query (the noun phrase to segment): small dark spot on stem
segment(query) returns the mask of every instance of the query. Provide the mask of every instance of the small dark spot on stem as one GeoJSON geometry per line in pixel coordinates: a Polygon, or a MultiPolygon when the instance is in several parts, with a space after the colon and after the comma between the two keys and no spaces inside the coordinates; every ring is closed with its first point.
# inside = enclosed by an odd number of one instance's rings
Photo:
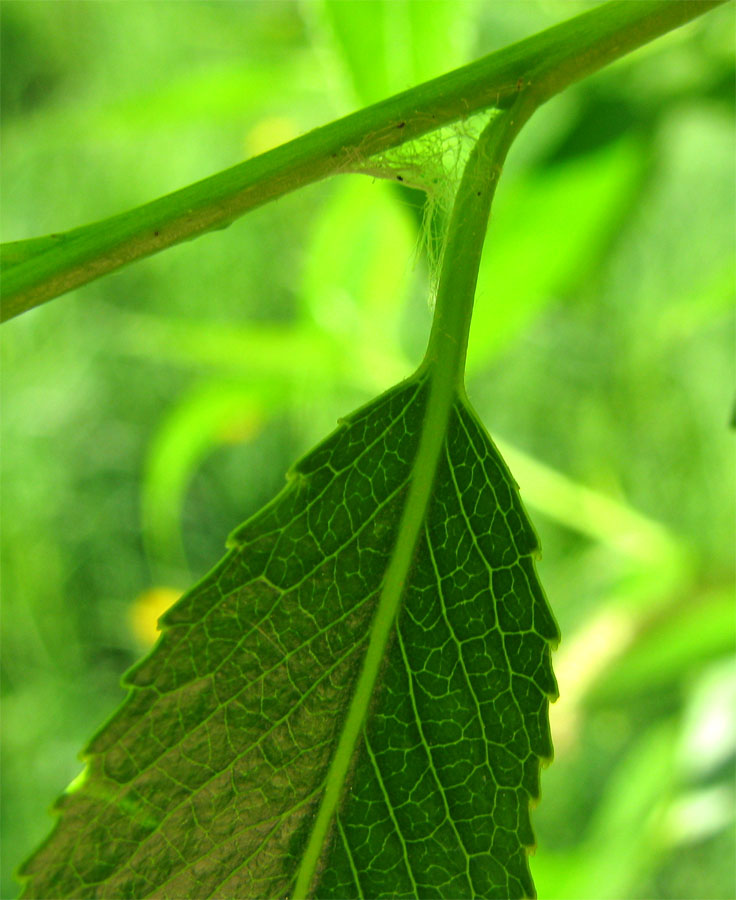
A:
{"type": "Polygon", "coordinates": [[[399,175],[396,176],[398,181],[403,182],[404,180],[403,176],[399,175]]]}
{"type": "Polygon", "coordinates": [[[481,191],[477,191],[477,196],[480,197],[481,195],[481,191]]]}
{"type": "Polygon", "coordinates": [[[398,123],[397,128],[399,129],[403,129],[401,128],[405,127],[405,121],[401,121],[403,122],[398,123]]]}
{"type": "Polygon", "coordinates": [[[517,80],[516,85],[516,90],[519,91],[523,88],[524,84],[524,79],[521,77],[517,80]]]}
{"type": "Polygon", "coordinates": [[[155,230],[153,235],[158,237],[160,233],[158,230],[155,230]]]}

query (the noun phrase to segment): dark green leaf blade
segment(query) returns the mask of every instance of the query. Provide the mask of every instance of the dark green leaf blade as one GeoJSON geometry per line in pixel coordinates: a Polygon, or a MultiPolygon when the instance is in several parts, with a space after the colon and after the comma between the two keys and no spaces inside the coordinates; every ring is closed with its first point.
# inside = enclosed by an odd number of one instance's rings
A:
{"type": "MultiPolygon", "coordinates": [[[[25,897],[282,897],[292,892],[372,627],[372,618],[395,538],[423,422],[429,380],[419,376],[396,387],[354,414],[294,468],[290,482],[276,499],[234,533],[232,550],[215,569],[168,613],[158,647],[126,677],[132,690],[127,702],[89,745],[86,779],[60,801],[61,818],[49,839],[25,867],[25,897]]],[[[453,408],[430,504],[405,590],[404,603],[374,695],[337,815],[321,852],[314,897],[520,897],[534,894],[524,851],[533,841],[528,819],[529,800],[538,794],[539,759],[550,755],[546,699],[555,693],[548,644],[558,635],[530,562],[537,545],[508,472],[476,419],[459,398],[453,408]]]]}
{"type": "Polygon", "coordinates": [[[521,507],[513,483],[498,453],[473,414],[458,400],[453,411],[426,524],[382,682],[381,693],[367,727],[349,798],[342,810],[330,860],[315,895],[319,897],[496,898],[534,896],[525,850],[534,843],[529,818],[529,798],[538,798],[540,758],[552,757],[547,715],[548,696],[556,696],[547,643],[558,641],[557,629],[538,582],[530,554],[536,550],[536,538],[521,507]]]}

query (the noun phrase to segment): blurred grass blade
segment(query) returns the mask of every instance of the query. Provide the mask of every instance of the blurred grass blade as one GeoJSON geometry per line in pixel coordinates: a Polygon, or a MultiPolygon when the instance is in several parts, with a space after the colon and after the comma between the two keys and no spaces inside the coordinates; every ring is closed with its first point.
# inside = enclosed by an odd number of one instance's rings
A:
{"type": "Polygon", "coordinates": [[[658,866],[663,848],[656,840],[657,824],[662,818],[677,781],[675,753],[677,731],[673,721],[665,719],[647,728],[636,738],[603,785],[598,771],[596,785],[602,796],[594,817],[581,834],[581,846],[563,855],[544,854],[535,859],[534,868],[541,895],[582,900],[593,897],[603,900],[623,900],[640,895],[635,886],[658,866]]]}
{"type": "Polygon", "coordinates": [[[106,331],[103,337],[105,348],[110,355],[121,354],[156,364],[169,362],[188,369],[193,368],[219,374],[242,376],[260,381],[260,390],[271,396],[280,392],[286,386],[303,380],[306,372],[315,378],[327,381],[344,380],[350,377],[350,368],[344,363],[342,350],[331,337],[311,327],[299,324],[239,323],[222,323],[203,318],[177,318],[121,311],[109,308],[105,311],[106,331]]]}
{"type": "Polygon", "coordinates": [[[566,295],[594,271],[602,250],[615,232],[641,178],[642,165],[634,141],[626,140],[553,167],[540,174],[534,172],[510,184],[497,200],[494,214],[504,227],[494,232],[481,266],[472,342],[469,350],[468,371],[478,370],[502,351],[551,303],[566,295]],[[487,298],[499,298],[502,302],[483,302],[487,298]]]}
{"type": "Polygon", "coordinates": [[[513,470],[530,489],[527,498],[529,504],[556,522],[609,546],[625,556],[650,567],[664,562],[671,566],[684,552],[681,543],[665,526],[635,510],[622,499],[617,499],[579,483],[506,442],[498,440],[498,444],[513,470]]]}
{"type": "Polygon", "coordinates": [[[319,328],[321,333],[332,334],[345,349],[345,358],[359,361],[355,369],[373,375],[373,383],[391,384],[410,369],[401,347],[401,319],[411,286],[409,261],[416,246],[416,233],[409,215],[393,195],[392,185],[372,184],[365,177],[355,176],[342,180],[324,207],[307,249],[301,295],[305,313],[319,328]]]}
{"type": "Polygon", "coordinates": [[[633,623],[637,628],[630,648],[608,671],[591,686],[586,702],[592,705],[621,703],[623,698],[648,694],[663,685],[669,688],[673,685],[686,684],[692,680],[693,673],[710,660],[732,656],[736,643],[736,625],[734,621],[732,592],[728,590],[706,592],[696,595],[685,604],[672,605],[655,617],[640,617],[643,621],[633,623]]]}
{"type": "Polygon", "coordinates": [[[438,75],[444,69],[461,65],[465,57],[469,34],[468,22],[474,11],[475,3],[470,0],[460,4],[451,0],[433,0],[429,16],[425,7],[410,0],[365,0],[358,4],[346,4],[340,0],[325,0],[315,5],[317,13],[324,18],[336,49],[352,82],[356,97],[363,103],[372,103],[381,100],[409,84],[418,83],[438,75]]]}
{"type": "Polygon", "coordinates": [[[152,439],[148,451],[141,493],[143,539],[152,569],[163,574],[176,569],[187,571],[187,562],[181,535],[183,510],[187,489],[197,467],[213,448],[224,442],[251,440],[263,428],[267,416],[275,414],[279,401],[283,404],[285,397],[264,397],[259,390],[222,381],[203,383],[185,394],[162,421],[152,439]]]}

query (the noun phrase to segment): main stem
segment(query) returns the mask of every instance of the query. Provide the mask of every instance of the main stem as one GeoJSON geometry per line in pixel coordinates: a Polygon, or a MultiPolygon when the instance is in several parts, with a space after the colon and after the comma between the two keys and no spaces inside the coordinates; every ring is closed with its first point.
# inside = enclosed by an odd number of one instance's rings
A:
{"type": "Polygon", "coordinates": [[[521,99],[513,107],[493,118],[480,137],[469,157],[454,202],[443,259],[432,331],[426,356],[414,378],[429,378],[430,388],[417,452],[413,463],[411,481],[397,532],[395,546],[387,567],[371,629],[370,638],[348,711],[325,780],[324,791],[296,877],[292,900],[305,900],[310,894],[347,780],[350,764],[360,740],[368,708],[375,693],[377,680],[410,574],[420,534],[425,522],[441,451],[444,443],[451,409],[462,384],[466,346],[481,253],[495,187],[506,152],[526,117],[521,99]]]}
{"type": "Polygon", "coordinates": [[[7,319],[140,258],[229,223],[250,210],[305,185],[349,168],[357,157],[366,158],[489,107],[507,108],[521,92],[532,90],[538,106],[570,84],[653,39],[712,9],[726,0],[613,0],[466,66],[313,131],[285,145],[176,192],[112,218],[62,234],[5,245],[0,318],[7,319]]]}

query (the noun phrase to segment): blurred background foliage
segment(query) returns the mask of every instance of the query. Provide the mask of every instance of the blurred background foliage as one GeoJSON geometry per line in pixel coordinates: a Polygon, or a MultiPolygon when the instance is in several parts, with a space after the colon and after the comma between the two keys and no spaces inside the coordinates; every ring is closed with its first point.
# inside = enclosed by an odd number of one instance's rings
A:
{"type": "MultiPolygon", "coordinates": [[[[544,799],[534,817],[540,847],[531,864],[542,898],[734,898],[734,757],[736,742],[733,576],[734,552],[733,378],[734,358],[734,10],[718,9],[569,90],[540,111],[513,148],[501,183],[480,279],[469,357],[468,395],[506,455],[546,549],[539,569],[565,636],[555,659],[562,697],[551,711],[557,761],[543,776],[544,799]]],[[[122,699],[119,676],[154,641],[157,615],[220,557],[227,533],[281,489],[287,466],[333,428],[336,419],[410,372],[421,356],[429,325],[427,265],[415,252],[422,215],[419,192],[354,174],[335,178],[286,197],[219,231],[145,260],[6,324],[3,333],[2,898],[17,895],[11,872],[52,826],[45,810],[80,769],[76,753],[122,699]]],[[[359,107],[539,30],[591,5],[577,2],[459,2],[455,0],[52,3],[2,3],[3,239],[14,240],[67,229],[152,199],[359,107]]]]}

